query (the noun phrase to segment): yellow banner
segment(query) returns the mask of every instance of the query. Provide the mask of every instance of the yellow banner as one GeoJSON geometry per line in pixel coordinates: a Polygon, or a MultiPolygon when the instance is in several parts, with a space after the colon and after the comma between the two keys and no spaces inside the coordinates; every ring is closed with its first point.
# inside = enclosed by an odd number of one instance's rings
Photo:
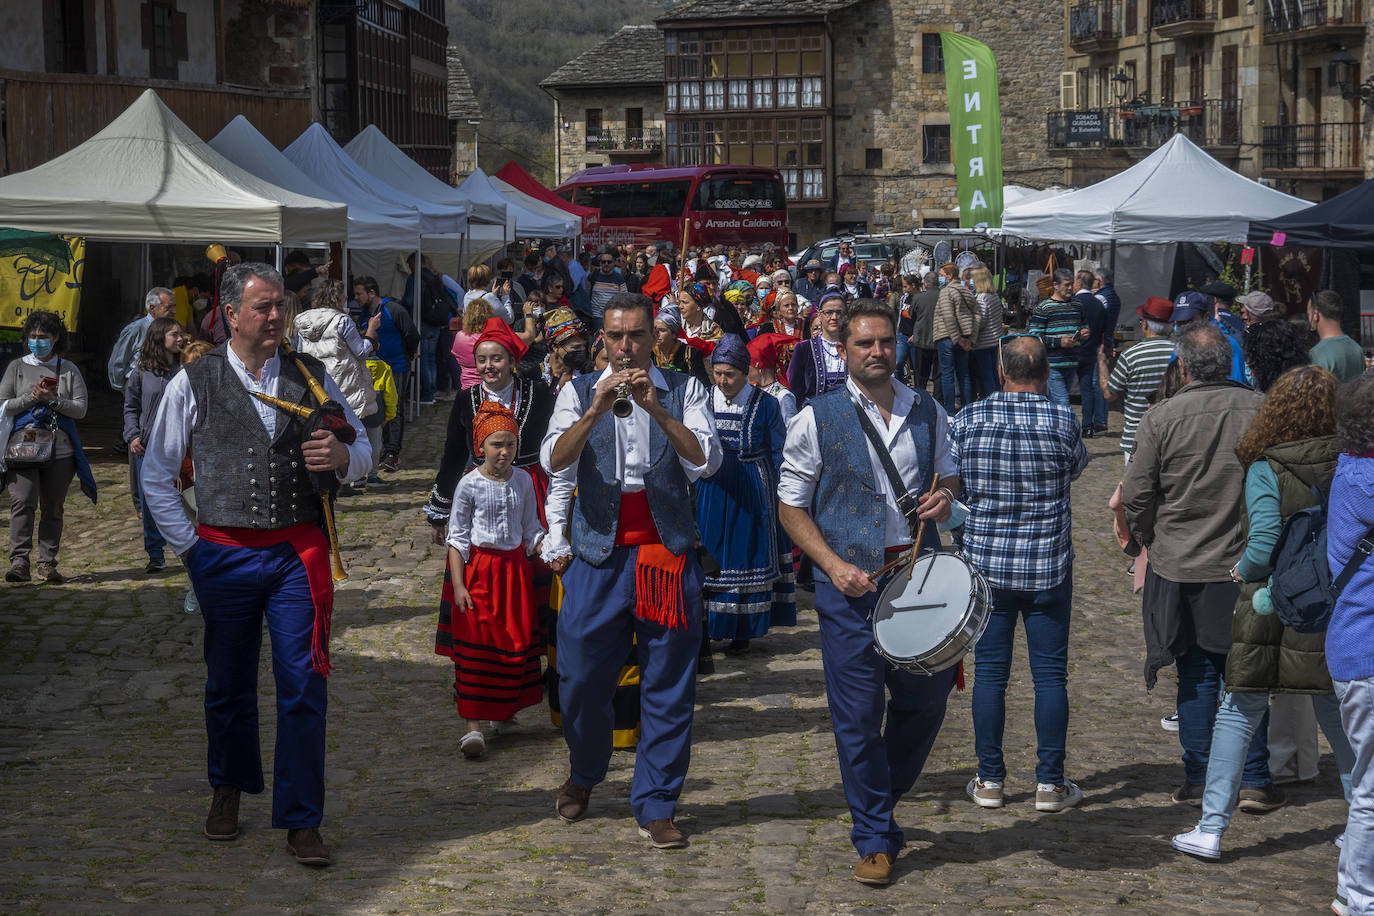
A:
{"type": "Polygon", "coordinates": [[[85,238],[65,238],[71,253],[71,272],[64,272],[58,267],[27,254],[0,257],[0,327],[21,328],[30,311],[38,309],[53,311],[59,315],[69,331],[76,331],[84,270],[85,238]]]}

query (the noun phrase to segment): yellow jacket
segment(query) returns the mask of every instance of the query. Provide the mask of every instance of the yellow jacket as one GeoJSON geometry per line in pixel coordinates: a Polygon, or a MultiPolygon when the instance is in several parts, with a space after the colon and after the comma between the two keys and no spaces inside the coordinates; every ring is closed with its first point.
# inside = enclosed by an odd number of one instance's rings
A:
{"type": "Polygon", "coordinates": [[[397,413],[399,399],[398,392],[393,373],[390,367],[385,361],[375,358],[368,358],[366,363],[372,377],[373,388],[382,392],[386,423],[394,419],[397,413]]]}

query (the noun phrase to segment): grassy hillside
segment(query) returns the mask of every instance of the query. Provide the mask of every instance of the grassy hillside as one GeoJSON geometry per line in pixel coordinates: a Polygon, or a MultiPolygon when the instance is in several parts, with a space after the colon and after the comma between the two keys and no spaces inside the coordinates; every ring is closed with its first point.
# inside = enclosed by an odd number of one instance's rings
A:
{"type": "Polygon", "coordinates": [[[459,48],[483,110],[479,147],[482,167],[490,172],[513,158],[545,182],[553,177],[553,102],[537,83],[566,62],[617,31],[623,25],[648,23],[664,9],[675,4],[675,0],[562,0],[445,0],[451,41],[459,48]]]}

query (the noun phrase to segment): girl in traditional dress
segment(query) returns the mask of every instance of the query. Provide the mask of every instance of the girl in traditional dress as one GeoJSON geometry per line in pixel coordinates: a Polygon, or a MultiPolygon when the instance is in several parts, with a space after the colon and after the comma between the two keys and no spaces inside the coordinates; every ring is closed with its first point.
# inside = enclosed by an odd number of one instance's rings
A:
{"type": "Polygon", "coordinates": [[[536,553],[544,534],[531,476],[514,468],[519,429],[514,412],[496,402],[482,403],[473,424],[473,449],[484,457],[482,464],[465,474],[454,491],[447,535],[449,576],[444,584],[438,631],[454,664],[457,712],[467,723],[459,748],[465,758],[477,759],[487,752],[480,721],[508,722],[522,708],[539,703],[543,697],[540,660],[543,649],[536,616],[532,569],[527,555],[536,553]]]}
{"type": "Polygon", "coordinates": [[[750,358],[749,382],[778,401],[785,426],[797,412],[796,398],[779,378],[780,366],[785,367],[791,356],[791,351],[798,342],[797,338],[784,334],[770,333],[759,335],[748,343],[750,358]]]}
{"type": "Polygon", "coordinates": [[[709,637],[732,640],[725,654],[738,655],[748,651],[750,640],[762,636],[772,626],[794,626],[796,621],[795,583],[791,573],[791,545],[780,538],[776,495],[786,433],[777,399],[748,384],[749,354],[742,337],[727,333],[716,346],[711,356],[715,387],[712,392],[712,407],[725,458],[716,475],[697,481],[697,513],[703,546],[721,563],[720,575],[704,580],[709,637]]]}
{"type": "Polygon", "coordinates": [[[671,303],[660,309],[655,318],[653,330],[655,339],[654,352],[655,365],[661,369],[669,369],[691,375],[701,381],[704,386],[709,387],[711,383],[706,356],[703,351],[684,342],[679,336],[682,331],[682,319],[677,307],[671,303]]]}

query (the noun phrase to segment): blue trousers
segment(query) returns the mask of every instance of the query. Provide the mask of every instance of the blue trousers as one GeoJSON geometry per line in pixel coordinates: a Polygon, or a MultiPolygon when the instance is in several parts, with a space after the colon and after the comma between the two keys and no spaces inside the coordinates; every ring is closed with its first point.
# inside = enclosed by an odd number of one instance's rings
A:
{"type": "Polygon", "coordinates": [[[905,381],[915,370],[913,355],[914,351],[908,336],[898,333],[896,344],[896,369],[894,375],[898,380],[905,381]]]}
{"type": "MultiPolygon", "coordinates": [[[[1195,785],[1205,785],[1214,730],[1227,656],[1193,646],[1175,659],[1178,678],[1176,709],[1178,713],[1180,742],[1186,782],[1195,785]]],[[[1256,788],[1268,785],[1272,782],[1268,767],[1268,709],[1266,704],[1260,722],[1249,742],[1240,783],[1242,787],[1256,788]]]]}
{"type": "Polygon", "coordinates": [[[437,349],[442,327],[422,324],[420,336],[419,367],[420,401],[433,401],[436,389],[437,365],[437,349]]]}
{"type": "Polygon", "coordinates": [[[231,785],[251,794],[264,791],[258,721],[257,681],[264,617],[271,640],[272,664],[277,693],[277,729],[274,759],[272,825],[283,830],[320,826],[323,812],[327,693],[325,679],[310,666],[314,613],[304,566],[289,542],[265,548],[246,548],[215,544],[201,538],[186,556],[187,569],[205,621],[204,653],[207,669],[205,709],[208,740],[208,776],[212,786],[231,785]]]}
{"type": "MultiPolygon", "coordinates": [[[[165,541],[150,512],[143,512],[142,518],[143,540],[145,551],[151,560],[165,560],[165,541]]],[[[141,470],[143,462],[143,456],[134,455],[131,450],[130,457],[134,464],[134,480],[141,480],[141,470]]],[[[135,491],[135,498],[141,509],[140,491],[135,491]]]]}
{"type": "Polygon", "coordinates": [[[970,375],[976,383],[976,396],[981,399],[1001,390],[997,370],[998,351],[996,347],[986,347],[970,351],[970,375]]]}
{"type": "Polygon", "coordinates": [[[1090,362],[1080,362],[1077,375],[1079,381],[1082,425],[1085,430],[1095,427],[1105,427],[1107,423],[1107,406],[1105,397],[1097,381],[1097,351],[1093,350],[1090,362]]]}
{"type": "Polygon", "coordinates": [[[1036,782],[1057,786],[1064,785],[1064,766],[1069,706],[1067,688],[1067,663],[1072,597],[1072,570],[1059,585],[1038,592],[992,588],[993,609],[987,626],[975,649],[975,674],[971,707],[980,779],[1003,782],[1006,778],[1003,744],[1006,692],[1018,619],[1024,621],[1027,649],[1034,688],[1034,720],[1037,743],[1036,782]]]}
{"type": "Polygon", "coordinates": [[[923,769],[944,718],[948,695],[956,680],[957,667],[926,677],[896,668],[876,653],[869,618],[877,599],[877,592],[850,599],[829,583],[816,582],[815,602],[819,620],[824,674],[843,786],[852,817],[851,840],[860,856],[883,852],[895,858],[904,843],[904,834],[894,820],[894,806],[913,785],[923,769]]]}
{"type": "Polygon", "coordinates": [[[559,691],[564,736],[569,748],[570,777],[575,784],[590,788],[604,780],[613,748],[613,698],[622,665],[636,639],[640,669],[641,730],[631,791],[631,808],[638,824],[673,817],[689,765],[698,655],[702,639],[701,600],[702,574],[694,553],[687,553],[682,581],[687,627],[674,630],[638,619],[634,613],[636,547],[616,547],[601,568],[576,558],[562,578],[565,595],[557,620],[559,691]]]}
{"type": "Polygon", "coordinates": [[[1048,383],[1050,401],[1067,407],[1070,403],[1070,392],[1073,379],[1077,377],[1077,366],[1070,366],[1056,367],[1051,365],[1048,383]]]}
{"type": "Polygon", "coordinates": [[[970,403],[972,399],[972,388],[969,372],[969,352],[960,347],[950,337],[935,343],[941,383],[941,401],[947,412],[952,418],[960,405],[970,403]]]}

